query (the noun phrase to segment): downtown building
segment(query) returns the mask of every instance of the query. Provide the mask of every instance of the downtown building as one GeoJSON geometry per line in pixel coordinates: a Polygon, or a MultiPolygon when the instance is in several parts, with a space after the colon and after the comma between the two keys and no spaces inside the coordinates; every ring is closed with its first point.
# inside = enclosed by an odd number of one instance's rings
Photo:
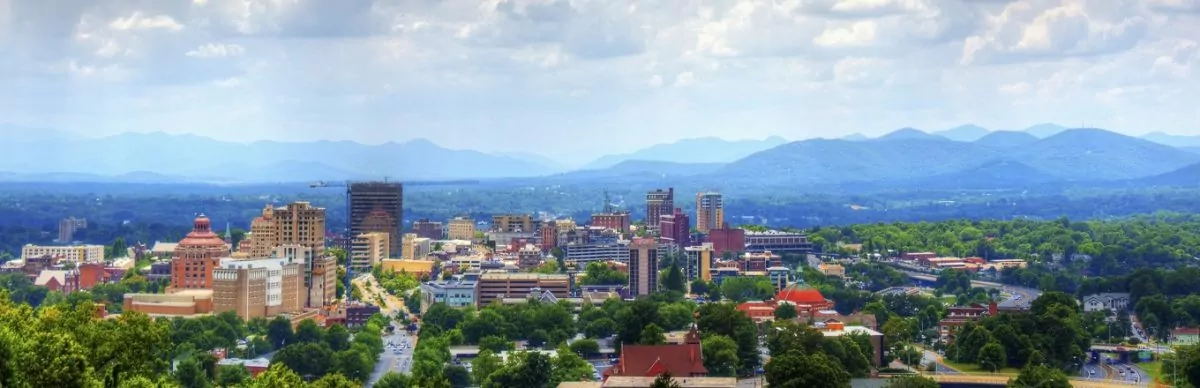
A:
{"type": "MultiPolygon", "coordinates": [[[[92,262],[103,262],[105,259],[105,246],[101,245],[41,245],[27,244],[22,247],[21,256],[23,260],[45,256],[52,256],[64,261],[79,263],[92,262]]],[[[118,253],[114,251],[114,256],[119,257],[124,256],[124,252],[118,253]]]]}
{"type": "Polygon", "coordinates": [[[647,228],[654,233],[658,233],[660,217],[665,214],[670,214],[674,208],[674,193],[673,188],[669,188],[665,191],[660,189],[648,192],[646,196],[646,212],[645,216],[647,228]]]}
{"type": "Polygon", "coordinates": [[[686,247],[690,245],[690,235],[691,229],[689,217],[679,208],[675,208],[673,213],[660,216],[659,224],[660,236],[660,243],[672,245],[677,249],[681,247],[686,247]]]}
{"type": "Polygon", "coordinates": [[[443,237],[443,227],[441,222],[431,221],[428,219],[419,219],[413,223],[413,232],[420,237],[427,238],[433,240],[441,240],[443,237]]]}
{"type": "Polygon", "coordinates": [[[702,233],[708,233],[710,230],[724,227],[724,212],[722,194],[714,192],[702,192],[697,194],[696,205],[697,205],[696,220],[696,228],[702,233]]]}
{"type": "Polygon", "coordinates": [[[348,185],[347,194],[350,217],[348,221],[351,237],[370,232],[381,232],[389,234],[389,252],[401,252],[403,217],[403,188],[400,182],[374,181],[376,182],[355,182],[348,185]]]}
{"type": "Polygon", "coordinates": [[[382,232],[371,232],[358,235],[352,240],[351,249],[348,253],[350,257],[350,267],[354,273],[361,273],[370,272],[375,265],[379,264],[385,259],[389,258],[391,254],[390,247],[389,234],[382,232]]]}
{"type": "Polygon", "coordinates": [[[473,219],[462,217],[456,217],[448,222],[447,231],[447,238],[450,240],[462,240],[471,241],[475,235],[475,222],[473,219]]]}
{"type": "Polygon", "coordinates": [[[659,258],[658,245],[653,239],[643,238],[633,240],[629,246],[629,294],[634,297],[652,294],[657,291],[658,283],[658,262],[659,258]]]}
{"type": "Polygon", "coordinates": [[[303,282],[304,276],[302,264],[286,258],[272,258],[249,260],[225,260],[213,272],[214,283],[212,297],[213,313],[218,314],[228,311],[232,311],[245,320],[271,317],[281,314],[295,314],[303,311],[305,295],[303,282]]]}

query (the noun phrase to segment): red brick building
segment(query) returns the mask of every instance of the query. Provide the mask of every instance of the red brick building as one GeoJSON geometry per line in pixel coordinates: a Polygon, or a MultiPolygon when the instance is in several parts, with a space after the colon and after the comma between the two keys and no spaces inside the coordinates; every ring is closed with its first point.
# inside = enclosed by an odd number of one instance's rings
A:
{"type": "Polygon", "coordinates": [[[621,349],[621,353],[618,363],[605,371],[603,375],[604,379],[614,376],[654,377],[669,372],[674,378],[699,377],[706,377],[708,372],[703,365],[703,359],[701,347],[701,339],[697,329],[694,325],[686,336],[684,344],[662,345],[624,345],[621,349]]]}
{"type": "Polygon", "coordinates": [[[746,243],[745,230],[738,228],[722,228],[710,230],[705,241],[713,244],[714,254],[717,257],[723,257],[726,252],[731,252],[734,256],[745,250],[746,243]]]}
{"type": "Polygon", "coordinates": [[[626,212],[615,212],[613,213],[597,213],[592,215],[590,222],[591,226],[602,227],[608,229],[614,229],[622,232],[629,231],[631,222],[630,213],[626,212]]]}
{"type": "Polygon", "coordinates": [[[661,215],[659,220],[660,240],[664,243],[669,243],[681,247],[685,247],[690,246],[690,232],[691,226],[689,217],[679,208],[674,208],[673,214],[661,215]]]}
{"type": "Polygon", "coordinates": [[[195,289],[212,289],[213,281],[212,275],[214,269],[220,265],[221,258],[230,257],[230,248],[223,239],[211,230],[211,222],[205,215],[201,215],[194,220],[194,229],[175,247],[171,271],[171,286],[172,290],[195,289]]]}

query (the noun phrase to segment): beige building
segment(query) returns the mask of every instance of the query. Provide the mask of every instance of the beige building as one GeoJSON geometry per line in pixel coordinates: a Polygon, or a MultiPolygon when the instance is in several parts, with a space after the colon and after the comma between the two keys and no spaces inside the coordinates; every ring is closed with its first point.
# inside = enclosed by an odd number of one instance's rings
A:
{"type": "Polygon", "coordinates": [[[408,233],[403,236],[401,259],[415,260],[419,260],[429,255],[431,251],[432,241],[431,239],[420,237],[413,233],[408,233]]]}
{"type": "Polygon", "coordinates": [[[458,217],[448,221],[448,234],[447,238],[451,240],[473,240],[475,233],[475,224],[474,220],[468,218],[458,217]]]}
{"type": "Polygon", "coordinates": [[[634,239],[629,246],[629,291],[631,296],[638,296],[649,295],[658,290],[658,250],[657,243],[651,238],[634,239]]]}
{"type": "Polygon", "coordinates": [[[823,274],[827,276],[832,276],[841,278],[845,278],[845,270],[843,266],[836,264],[823,263],[818,265],[818,270],[823,274]]]}
{"type": "Polygon", "coordinates": [[[351,244],[350,261],[352,269],[356,272],[370,271],[372,267],[390,256],[389,250],[390,246],[389,234],[382,232],[370,232],[361,234],[355,237],[351,244]]]}
{"type": "Polygon", "coordinates": [[[309,202],[294,202],[284,207],[274,208],[265,206],[260,217],[256,217],[251,223],[249,251],[247,255],[251,257],[269,257],[280,245],[293,244],[311,247],[315,250],[323,251],[325,244],[325,209],[311,206],[309,202]]]}
{"type": "Polygon", "coordinates": [[[269,205],[263,207],[261,217],[257,217],[251,222],[250,235],[245,239],[250,241],[247,245],[247,249],[243,249],[244,253],[251,257],[268,257],[281,243],[279,239],[279,226],[274,217],[274,208],[269,205]]]}
{"type": "Polygon", "coordinates": [[[213,303],[214,314],[233,310],[239,316],[247,320],[260,317],[270,317],[285,313],[297,313],[303,310],[304,289],[303,284],[303,269],[301,264],[284,258],[251,260],[231,260],[223,261],[221,266],[214,270],[213,303]]]}
{"type": "Polygon", "coordinates": [[[719,229],[723,227],[724,221],[723,201],[721,193],[709,192],[697,193],[696,205],[697,203],[696,223],[696,227],[700,232],[705,233],[712,229],[719,229]]]}
{"type": "Polygon", "coordinates": [[[47,256],[58,257],[60,260],[80,263],[89,262],[100,262],[104,261],[105,247],[101,245],[76,245],[54,246],[44,246],[31,244],[27,244],[22,247],[21,259],[25,260],[38,257],[47,256]]]}
{"type": "Polygon", "coordinates": [[[531,244],[527,244],[518,251],[518,267],[522,269],[538,268],[542,263],[543,252],[538,247],[531,244]]]}
{"type": "Polygon", "coordinates": [[[570,294],[569,275],[565,274],[513,273],[495,272],[489,272],[481,275],[479,279],[475,301],[480,306],[485,306],[493,302],[512,297],[521,298],[527,297],[534,288],[549,292],[558,298],[568,298],[570,294]]]}
{"type": "Polygon", "coordinates": [[[711,270],[714,259],[714,251],[712,243],[706,243],[700,246],[693,246],[684,248],[685,254],[687,259],[685,271],[685,277],[689,282],[697,279],[701,279],[707,282],[712,280],[711,270]]]}
{"type": "Polygon", "coordinates": [[[310,247],[293,244],[286,244],[277,247],[271,258],[287,259],[302,266],[304,283],[307,290],[307,295],[303,302],[305,306],[315,308],[335,303],[336,297],[337,268],[336,257],[324,254],[324,250],[314,250],[310,247]]]}
{"type": "Polygon", "coordinates": [[[533,233],[539,230],[541,225],[541,220],[535,218],[529,214],[518,215],[508,214],[503,215],[494,215],[492,218],[491,230],[497,232],[520,233],[533,233]]]}

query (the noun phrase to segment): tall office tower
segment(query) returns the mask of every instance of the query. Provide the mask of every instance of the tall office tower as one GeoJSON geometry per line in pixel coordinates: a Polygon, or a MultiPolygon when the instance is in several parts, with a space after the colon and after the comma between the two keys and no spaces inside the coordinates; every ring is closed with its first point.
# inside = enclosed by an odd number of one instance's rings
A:
{"type": "Polygon", "coordinates": [[[403,188],[400,182],[383,182],[365,182],[351,183],[348,188],[348,193],[350,213],[349,227],[351,236],[369,232],[384,232],[389,234],[389,252],[401,252],[403,217],[403,188]]]}
{"type": "Polygon", "coordinates": [[[646,223],[649,229],[655,233],[659,232],[659,220],[662,215],[670,214],[674,208],[674,201],[673,188],[668,188],[666,191],[659,189],[647,193],[646,200],[646,223]]]}
{"type": "Polygon", "coordinates": [[[68,244],[74,241],[74,236],[78,230],[85,229],[87,228],[87,220],[70,217],[71,218],[62,219],[59,224],[59,231],[57,242],[64,244],[68,244]]]}
{"type": "Polygon", "coordinates": [[[697,194],[697,209],[696,226],[699,231],[707,234],[709,230],[722,228],[724,223],[723,201],[721,193],[711,192],[703,192],[697,194]]]}
{"type": "Polygon", "coordinates": [[[658,249],[657,244],[653,239],[645,238],[640,238],[632,241],[629,247],[629,288],[631,295],[635,296],[649,295],[656,291],[658,286],[658,249]]]}

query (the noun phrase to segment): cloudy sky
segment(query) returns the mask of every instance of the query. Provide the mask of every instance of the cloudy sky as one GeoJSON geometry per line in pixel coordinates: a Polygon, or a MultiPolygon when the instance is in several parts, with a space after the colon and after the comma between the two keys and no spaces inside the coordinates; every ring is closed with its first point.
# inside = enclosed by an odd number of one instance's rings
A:
{"type": "Polygon", "coordinates": [[[999,129],[1020,128],[1043,122],[1104,127],[1135,135],[1158,130],[1181,134],[1200,133],[1200,0],[1034,0],[481,0],[0,0],[0,122],[100,136],[128,131],[190,133],[236,141],[346,139],[372,143],[427,138],[447,147],[500,151],[530,151],[561,158],[629,150],[686,137],[761,138],[775,134],[790,139],[883,133],[905,125],[936,131],[968,122],[999,129]]]}

